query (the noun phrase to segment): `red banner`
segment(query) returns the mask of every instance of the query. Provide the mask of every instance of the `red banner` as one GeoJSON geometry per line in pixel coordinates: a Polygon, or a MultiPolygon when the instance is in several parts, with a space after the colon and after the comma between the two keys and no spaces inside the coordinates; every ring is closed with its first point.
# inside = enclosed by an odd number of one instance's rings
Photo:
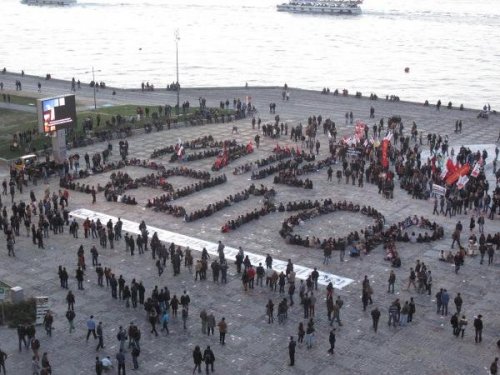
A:
{"type": "Polygon", "coordinates": [[[389,164],[388,155],[388,148],[390,143],[389,140],[385,140],[385,138],[382,142],[382,146],[381,150],[382,154],[381,163],[384,168],[388,168],[389,164]]]}
{"type": "Polygon", "coordinates": [[[470,169],[469,163],[462,166],[463,167],[458,168],[452,173],[447,176],[445,182],[449,185],[450,185],[456,182],[461,176],[466,175],[467,175],[470,169]]]}

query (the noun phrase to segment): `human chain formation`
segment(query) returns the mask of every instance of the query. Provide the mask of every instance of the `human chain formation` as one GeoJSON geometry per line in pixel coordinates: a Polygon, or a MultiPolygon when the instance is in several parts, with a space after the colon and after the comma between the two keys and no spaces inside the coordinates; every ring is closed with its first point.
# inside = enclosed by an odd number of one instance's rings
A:
{"type": "Polygon", "coordinates": [[[291,149],[287,148],[280,149],[278,145],[273,151],[273,154],[265,158],[260,159],[254,162],[244,164],[244,165],[235,168],[233,172],[234,175],[238,175],[246,173],[251,171],[255,168],[261,168],[269,165],[273,163],[277,162],[294,157],[298,154],[298,149],[297,151],[292,147],[291,149]]]}
{"type": "MultiPolygon", "coordinates": [[[[15,201],[16,196],[23,198],[23,184],[19,183],[21,174],[13,170],[10,182],[5,181],[2,196],[11,195],[12,205],[1,207],[0,224],[5,233],[8,262],[17,262],[16,251],[30,251],[29,246],[17,248],[16,237],[22,244],[21,227],[24,223],[27,236],[31,236],[34,252],[46,258],[53,256],[47,248],[53,238],[70,238],[81,243],[74,260],[68,263],[61,261],[57,271],[61,289],[71,289],[66,296],[67,311],[64,317],[48,312],[43,319],[45,337],[33,330],[30,324],[22,324],[17,331],[21,350],[31,348],[34,373],[41,366],[46,375],[52,369],[46,353],[39,358],[39,352],[52,337],[54,321],[65,320],[70,334],[84,315],[82,331],[97,342],[96,353],[105,347],[104,342],[111,338],[119,343],[115,359],[121,373],[129,358],[134,369],[139,368],[139,361],[153,359],[147,352],[141,356],[141,344],[166,340],[172,326],[187,331],[187,322],[199,313],[200,333],[210,335],[218,327],[220,345],[226,345],[225,337],[231,327],[237,332],[240,328],[230,325],[231,315],[221,313],[218,319],[205,301],[192,299],[177,280],[181,273],[189,273],[196,283],[207,283],[207,275],[211,270],[214,287],[223,292],[231,278],[241,280],[241,294],[254,298],[249,292],[259,287],[267,294],[265,309],[267,324],[273,324],[276,310],[278,324],[287,324],[290,318],[301,318],[297,328],[298,346],[304,341],[308,350],[316,346],[315,337],[327,339],[330,346],[328,352],[334,354],[336,332],[333,327],[349,330],[344,314],[352,316],[356,298],[335,296],[332,283],[322,290],[318,286],[319,273],[316,268],[303,280],[298,280],[292,261],[288,260],[286,271],[279,272],[273,268],[273,258],[267,254],[265,264],[253,264],[241,247],[235,259],[226,259],[222,240],[216,245],[218,256],[210,257],[205,248],[196,260],[192,251],[172,243],[162,243],[143,221],[139,226],[140,235],[122,233],[121,221],[104,223],[88,219],[82,223],[69,217],[70,195],[64,184],[59,192],[46,191],[40,200],[31,190],[29,200],[15,201]],[[108,288],[110,304],[118,308],[133,310],[144,305],[143,319],[129,325],[120,318],[110,321],[102,320],[97,311],[92,315],[81,313],[90,288],[108,288]],[[101,263],[100,253],[117,246],[135,258],[151,253],[153,270],[159,278],[149,285],[141,280],[146,274],[137,267],[137,274],[124,275],[119,264],[101,263]],[[173,286],[166,283],[167,260],[170,261],[173,286]],[[96,272],[96,283],[87,277],[92,270],[96,272]],[[100,249],[91,241],[98,238],[100,249]],[[86,262],[87,254],[92,260],[92,266],[86,262]],[[143,335],[147,324],[150,335],[143,335]],[[83,225],[83,237],[78,233],[83,225]],[[157,332],[157,326],[162,328],[162,333],[157,332]],[[291,307],[299,304],[299,310],[291,307]]],[[[366,125],[358,140],[329,141],[327,162],[310,163],[303,171],[311,173],[327,167],[327,183],[334,184],[332,166],[340,165],[338,181],[363,187],[363,178],[378,185],[380,194],[393,198],[394,176],[398,175],[416,198],[433,194],[430,181],[443,182],[441,166],[436,151],[437,140],[432,149],[433,155],[426,161],[421,161],[415,123],[409,136],[405,136],[401,120],[389,122],[389,129],[394,132],[394,142],[383,153],[378,144],[381,139],[371,141],[368,136],[369,129],[366,125]],[[419,184],[420,171],[424,179],[419,184]]],[[[481,344],[483,329],[490,332],[494,318],[488,309],[471,308],[461,285],[451,283],[449,288],[440,287],[434,296],[431,290],[436,283],[442,284],[440,271],[430,270],[431,266],[417,259],[404,279],[397,283],[395,269],[403,266],[399,261],[387,274],[387,288],[378,289],[367,275],[361,282],[359,308],[366,311],[368,305],[377,303],[376,293],[399,294],[385,309],[374,308],[363,317],[372,319],[372,328],[376,333],[382,312],[387,318],[389,330],[404,329],[421,312],[416,309],[435,303],[436,315],[450,317],[450,332],[455,338],[469,339],[464,334],[469,326],[475,330],[474,343],[481,344]],[[475,316],[469,325],[464,311],[475,316]],[[447,310],[452,300],[456,309],[447,310]]],[[[289,238],[300,222],[343,211],[365,215],[375,221],[372,225],[341,238],[312,239],[306,242],[310,248],[339,250],[340,258],[339,265],[343,264],[343,252],[349,244],[367,251],[380,243],[385,243],[388,252],[395,254],[395,241],[422,243],[443,238],[444,230],[441,225],[422,217],[411,217],[387,227],[384,216],[371,206],[345,201],[300,201],[277,205],[273,202],[275,191],[262,186],[247,189],[229,199],[229,204],[246,199],[251,190],[264,198],[263,212],[301,211],[284,223],[283,233],[289,238]]],[[[483,162],[476,177],[471,175],[465,189],[449,183],[439,211],[440,199],[436,197],[434,215],[458,215],[467,211],[473,213],[469,225],[469,248],[462,247],[463,225],[459,220],[452,235],[451,250],[457,244],[459,249],[455,255],[442,253],[435,261],[452,261],[455,273],[475,259],[483,270],[494,263],[494,248],[500,248],[500,233],[487,233],[489,222],[498,211],[497,201],[500,191],[498,186],[488,201],[489,191],[483,162]],[[479,238],[475,238],[476,223],[480,233],[479,238]],[[482,264],[487,254],[488,266],[482,264]]],[[[126,186],[133,180],[123,172],[114,170],[128,166],[142,166],[160,171],[164,167],[139,160],[108,164],[109,148],[106,157],[98,152],[94,165],[86,158],[86,169],[95,172],[114,171],[116,186],[126,186]]],[[[316,146],[316,132],[322,123],[320,116],[311,116],[307,126],[300,130],[299,136],[293,133],[293,141],[302,142],[311,150],[316,146]]],[[[215,355],[210,346],[203,351],[194,345],[193,356],[195,370],[204,361],[208,370],[213,368],[215,355]]],[[[70,166],[69,162],[61,168],[64,183],[78,191],[75,180],[81,177],[77,165],[70,166]]],[[[472,164],[488,158],[483,152],[479,157],[465,147],[457,155],[457,162],[472,164]]],[[[214,213],[215,209],[194,211],[192,216],[182,207],[180,216],[189,221],[214,213]]],[[[297,167],[300,163],[290,160],[278,160],[287,167],[267,170],[267,175],[297,167]]],[[[96,373],[103,367],[110,370],[111,357],[96,359],[96,373]]],[[[292,336],[288,346],[292,366],[294,363],[296,342],[292,336]]],[[[264,215],[261,211],[236,221],[241,225],[264,215]]],[[[210,185],[212,176],[194,177],[188,169],[178,168],[190,176],[210,185]]],[[[144,183],[158,184],[157,174],[144,176],[144,183]]],[[[272,125],[269,136],[283,135],[283,128],[272,125]]],[[[376,134],[390,136],[379,123],[376,134]]],[[[6,358],[0,350],[0,369],[6,358]]],[[[496,359],[490,367],[493,375],[496,367],[496,359]]],[[[331,259],[325,255],[324,266],[328,265],[331,259]]],[[[66,335],[62,330],[56,330],[55,335],[66,335]]],[[[350,113],[345,120],[354,118],[350,113]]]]}
{"type": "Polygon", "coordinates": [[[195,150],[195,149],[214,148],[223,148],[226,142],[236,142],[233,140],[215,141],[211,135],[209,135],[190,140],[184,142],[179,140],[176,144],[172,144],[163,148],[157,149],[154,150],[150,157],[152,159],[160,157],[168,154],[177,153],[180,148],[195,150]]]}
{"type": "Polygon", "coordinates": [[[253,183],[250,187],[233,195],[231,194],[224,199],[207,205],[204,209],[201,209],[188,213],[184,207],[179,205],[172,205],[168,203],[169,201],[163,199],[164,195],[160,196],[148,201],[147,208],[151,208],[156,211],[163,212],[178,217],[183,217],[186,222],[194,221],[200,219],[213,215],[213,214],[241,201],[246,200],[252,195],[257,196],[265,196],[270,193],[273,197],[275,194],[274,190],[266,188],[263,184],[257,189],[253,183]]]}

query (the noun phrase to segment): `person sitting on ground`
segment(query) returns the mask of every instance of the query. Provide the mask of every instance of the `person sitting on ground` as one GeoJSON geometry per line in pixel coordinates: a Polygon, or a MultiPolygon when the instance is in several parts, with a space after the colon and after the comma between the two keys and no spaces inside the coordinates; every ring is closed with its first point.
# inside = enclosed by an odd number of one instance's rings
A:
{"type": "Polygon", "coordinates": [[[399,256],[397,254],[396,257],[392,260],[391,265],[392,267],[396,268],[400,268],[401,266],[401,260],[399,256]]]}

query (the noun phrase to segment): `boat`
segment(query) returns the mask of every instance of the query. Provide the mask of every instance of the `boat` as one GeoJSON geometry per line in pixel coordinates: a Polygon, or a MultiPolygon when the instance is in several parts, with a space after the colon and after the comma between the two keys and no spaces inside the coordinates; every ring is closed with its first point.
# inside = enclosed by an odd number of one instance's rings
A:
{"type": "Polygon", "coordinates": [[[290,0],[289,2],[277,5],[277,11],[296,13],[313,14],[347,15],[357,15],[361,14],[361,6],[362,0],[290,0]]]}
{"type": "Polygon", "coordinates": [[[75,5],[77,2],[77,0],[21,0],[21,3],[28,5],[43,6],[64,6],[75,5]]]}

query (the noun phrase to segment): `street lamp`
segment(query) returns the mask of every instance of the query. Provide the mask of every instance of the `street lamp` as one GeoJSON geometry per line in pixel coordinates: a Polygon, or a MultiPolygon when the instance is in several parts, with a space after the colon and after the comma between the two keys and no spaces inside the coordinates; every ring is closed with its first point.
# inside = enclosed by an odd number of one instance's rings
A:
{"type": "Polygon", "coordinates": [[[93,79],[92,77],[94,83],[93,88],[94,107],[94,110],[96,110],[96,84],[97,84],[95,80],[94,67],[92,67],[92,75],[93,79]]]}
{"type": "Polygon", "coordinates": [[[179,70],[178,51],[178,43],[180,39],[179,33],[179,29],[176,29],[174,34],[175,38],[176,48],[176,69],[177,89],[177,114],[179,114],[180,106],[180,93],[179,74],[179,70]]]}
{"type": "MultiPolygon", "coordinates": [[[[97,108],[96,101],[96,97],[97,83],[95,80],[95,72],[101,72],[101,70],[94,70],[94,68],[92,65],[92,71],[91,69],[92,76],[92,80],[94,84],[93,87],[93,92],[94,106],[94,110],[98,109],[97,108]]],[[[87,71],[83,73],[86,74],[90,73],[90,71],[87,71]]]]}

